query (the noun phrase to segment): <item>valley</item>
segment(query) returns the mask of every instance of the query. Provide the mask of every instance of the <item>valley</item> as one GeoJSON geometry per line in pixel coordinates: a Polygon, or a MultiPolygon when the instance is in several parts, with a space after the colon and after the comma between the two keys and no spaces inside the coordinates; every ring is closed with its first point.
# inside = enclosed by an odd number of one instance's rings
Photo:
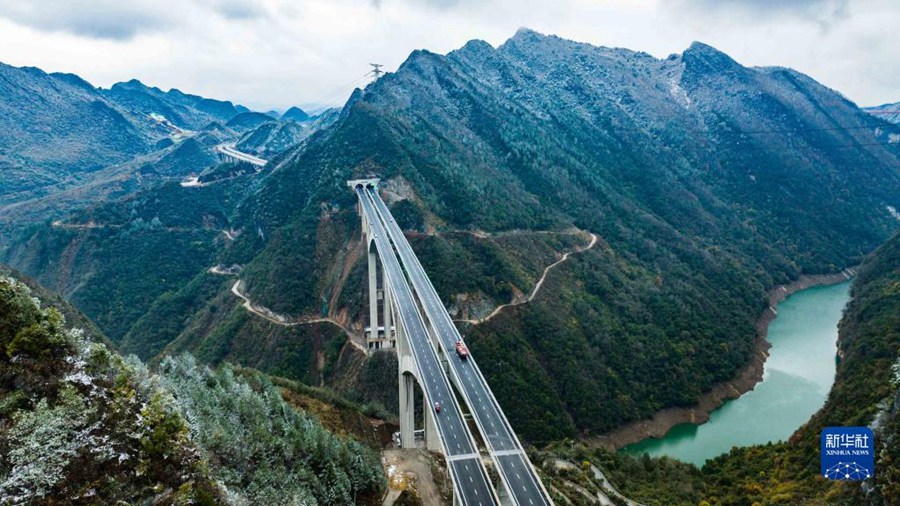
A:
{"type": "Polygon", "coordinates": [[[672,427],[662,439],[648,439],[626,447],[622,450],[637,457],[645,453],[655,456],[667,455],[702,467],[705,462],[728,451],[734,446],[749,446],[786,439],[821,408],[834,380],[834,365],[836,361],[837,325],[849,295],[849,281],[826,288],[812,288],[795,293],[778,306],[779,314],[769,326],[766,339],[771,343],[765,363],[765,373],[758,384],[735,400],[729,400],[709,415],[709,420],[700,425],[683,424],[672,427]]]}
{"type": "MultiPolygon", "coordinates": [[[[85,315],[114,352],[135,356],[111,365],[143,381],[151,376],[180,403],[170,413],[196,435],[180,451],[202,455],[190,468],[201,492],[217,480],[250,495],[238,468],[263,454],[242,454],[240,441],[259,438],[275,447],[301,435],[308,416],[322,444],[334,445],[355,485],[327,491],[308,475],[294,476],[291,453],[265,453],[274,467],[247,478],[277,502],[272,475],[318,503],[351,503],[352,490],[362,490],[371,504],[386,490],[374,454],[391,444],[383,431],[368,439],[360,431],[396,425],[404,364],[393,351],[372,351],[366,341],[371,296],[366,281],[368,236],[363,194],[347,189],[347,180],[378,177],[369,214],[385,221],[377,249],[399,257],[390,279],[410,277],[410,307],[421,304],[424,339],[465,342],[478,365],[477,375],[498,416],[469,409],[447,433],[459,436],[476,425],[503,419],[505,441],[523,445],[512,450],[490,438],[476,440],[494,460],[483,473],[485,491],[510,450],[535,465],[532,496],[571,503],[693,504],[750,504],[742,496],[773,504],[781,492],[794,501],[860,497],[858,488],[814,479],[813,439],[824,421],[869,424],[877,414],[883,431],[893,430],[892,417],[877,404],[890,397],[891,333],[867,331],[873,316],[880,330],[891,326],[889,310],[861,311],[867,299],[892,308],[900,201],[900,128],[889,115],[866,110],[803,73],[788,68],[747,66],[699,41],[665,59],[622,48],[601,47],[522,29],[500,45],[474,40],[444,55],[416,49],[397,69],[354,91],[344,105],[310,115],[296,108],[279,115],[130,80],[100,89],[74,76],[0,65],[0,241],[0,261],[55,292],[85,315]],[[860,265],[840,327],[836,375],[804,413],[769,438],[746,438],[735,450],[672,459],[611,452],[648,436],[660,437],[678,423],[705,421],[716,407],[725,411],[763,376],[766,328],[786,293],[816,281],[846,279],[860,265]],[[231,396],[247,396],[238,426],[221,419],[231,396]],[[292,412],[272,439],[258,431],[283,409],[292,412]],[[846,405],[838,393],[864,383],[873,393],[846,405]]],[[[475,447],[444,462],[482,462],[475,447]]],[[[459,398],[469,401],[468,380],[454,379],[459,398]]],[[[448,394],[437,379],[426,395],[448,394]]],[[[415,393],[412,406],[434,405],[415,393]]],[[[423,350],[415,363],[431,360],[423,350]]]]}
{"type": "Polygon", "coordinates": [[[754,349],[754,358],[734,378],[715,386],[708,392],[702,395],[697,405],[686,408],[668,408],[656,413],[651,419],[624,425],[599,437],[588,439],[589,444],[601,446],[608,450],[613,451],[654,438],[662,438],[676,426],[688,431],[691,427],[708,421],[711,414],[727,403],[731,402],[754,390],[763,379],[766,365],[771,347],[768,337],[769,326],[776,317],[778,304],[791,295],[811,288],[845,283],[855,275],[856,268],[850,268],[838,274],[824,275],[802,276],[789,284],[776,286],[768,291],[768,305],[756,322],[757,336],[754,349]]]}

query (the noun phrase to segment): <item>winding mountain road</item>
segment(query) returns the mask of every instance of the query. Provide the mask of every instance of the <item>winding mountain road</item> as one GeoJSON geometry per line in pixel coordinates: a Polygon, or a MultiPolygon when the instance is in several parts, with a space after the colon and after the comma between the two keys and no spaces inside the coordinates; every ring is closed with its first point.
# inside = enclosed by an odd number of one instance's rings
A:
{"type": "Polygon", "coordinates": [[[453,321],[477,325],[485,322],[491,319],[501,311],[506,308],[524,304],[531,302],[536,297],[542,286],[549,272],[555,267],[568,260],[571,255],[583,252],[593,248],[598,241],[598,237],[595,233],[588,232],[592,238],[588,245],[573,251],[567,252],[558,260],[545,268],[540,278],[534,287],[531,293],[525,300],[516,302],[506,303],[498,306],[486,317],[479,319],[461,319],[453,321]]]}
{"type": "Polygon", "coordinates": [[[368,351],[363,344],[355,341],[352,337],[354,334],[348,329],[336,321],[328,317],[310,318],[294,321],[290,321],[285,317],[274,312],[262,306],[255,306],[248,297],[241,292],[242,280],[237,280],[232,286],[231,291],[234,295],[242,300],[242,306],[249,312],[274,324],[286,327],[319,323],[329,323],[342,329],[348,337],[348,341],[353,346],[366,354],[368,351]]]}

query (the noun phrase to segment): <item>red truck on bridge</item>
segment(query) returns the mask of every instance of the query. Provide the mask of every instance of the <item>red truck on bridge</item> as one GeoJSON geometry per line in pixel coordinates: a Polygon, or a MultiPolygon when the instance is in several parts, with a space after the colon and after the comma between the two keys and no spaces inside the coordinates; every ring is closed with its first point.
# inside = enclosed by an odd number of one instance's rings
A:
{"type": "Polygon", "coordinates": [[[462,340],[458,340],[455,345],[456,352],[459,357],[464,360],[468,357],[469,353],[467,348],[465,344],[464,344],[462,340]]]}

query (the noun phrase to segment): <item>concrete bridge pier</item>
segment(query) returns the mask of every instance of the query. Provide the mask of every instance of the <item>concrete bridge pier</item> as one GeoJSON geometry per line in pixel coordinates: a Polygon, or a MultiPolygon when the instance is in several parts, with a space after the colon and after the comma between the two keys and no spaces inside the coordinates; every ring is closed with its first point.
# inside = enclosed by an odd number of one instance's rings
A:
{"type": "Polygon", "coordinates": [[[397,321],[397,344],[399,384],[399,406],[400,444],[401,448],[415,448],[414,434],[415,430],[415,407],[414,396],[416,384],[414,359],[402,323],[397,321]]]}
{"type": "Polygon", "coordinates": [[[495,485],[495,489],[501,506],[515,506],[515,503],[508,491],[504,481],[499,479],[499,482],[495,485]]]}
{"type": "Polygon", "coordinates": [[[377,278],[377,264],[376,266],[377,257],[374,240],[370,240],[368,244],[368,279],[369,301],[369,329],[368,344],[370,349],[378,345],[379,324],[378,319],[378,301],[377,278]]]}
{"type": "Polygon", "coordinates": [[[377,251],[375,238],[371,234],[368,222],[364,218],[364,214],[360,208],[360,214],[362,218],[362,232],[364,241],[367,246],[369,315],[369,324],[366,336],[367,349],[371,351],[397,348],[397,329],[395,329],[393,299],[386,273],[382,267],[380,288],[379,289],[378,262],[379,255],[377,251]],[[383,306],[379,312],[379,301],[383,306]]]}
{"type": "Polygon", "coordinates": [[[382,272],[382,279],[383,326],[384,328],[383,339],[383,347],[396,348],[396,339],[394,331],[393,312],[393,299],[386,273],[382,272]]]}
{"type": "MultiPolygon", "coordinates": [[[[415,393],[419,385],[414,360],[402,321],[398,320],[396,324],[396,350],[398,355],[399,393],[399,408],[400,444],[402,448],[415,448],[415,393]]],[[[423,399],[424,437],[425,446],[428,450],[443,453],[440,437],[437,430],[434,410],[428,399],[423,399]]]]}
{"type": "Polygon", "coordinates": [[[408,449],[415,448],[415,405],[414,400],[415,384],[415,380],[411,373],[401,373],[399,385],[399,404],[400,444],[401,448],[408,449]]]}

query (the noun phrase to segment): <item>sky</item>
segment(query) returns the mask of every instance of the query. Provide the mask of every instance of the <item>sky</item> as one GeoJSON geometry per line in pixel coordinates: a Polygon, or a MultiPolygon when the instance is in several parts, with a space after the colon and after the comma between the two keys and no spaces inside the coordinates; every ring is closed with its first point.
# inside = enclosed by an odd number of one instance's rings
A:
{"type": "Polygon", "coordinates": [[[397,68],[415,48],[446,54],[472,39],[482,39],[497,47],[522,27],[591,44],[643,51],[660,58],[683,51],[695,39],[723,50],[745,66],[790,66],[837,90],[861,106],[900,101],[900,0],[291,0],[1,0],[0,5],[0,62],[17,66],[35,66],[50,72],[72,72],[103,88],[135,77],[149,85],[242,103],[256,110],[285,109],[293,105],[311,107],[342,104],[355,86],[365,86],[370,63],[381,63],[388,72],[397,68]]]}

